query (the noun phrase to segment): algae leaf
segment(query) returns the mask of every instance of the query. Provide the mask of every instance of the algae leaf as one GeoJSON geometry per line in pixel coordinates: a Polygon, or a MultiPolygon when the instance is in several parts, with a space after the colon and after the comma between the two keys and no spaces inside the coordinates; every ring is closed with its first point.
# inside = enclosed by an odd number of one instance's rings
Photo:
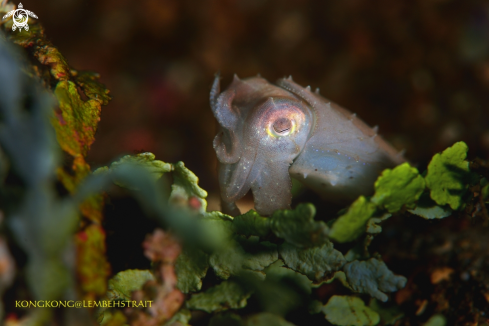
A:
{"type": "Polygon", "coordinates": [[[420,216],[426,219],[439,219],[447,217],[451,215],[453,211],[448,207],[435,205],[436,206],[428,207],[421,207],[419,206],[414,209],[408,211],[414,214],[420,216]]]}
{"type": "Polygon", "coordinates": [[[376,210],[376,205],[368,201],[364,196],[360,196],[350,207],[346,213],[337,219],[330,230],[329,237],[334,240],[341,243],[354,241],[360,235],[365,232],[367,222],[376,210]]]}
{"type": "Polygon", "coordinates": [[[104,85],[98,81],[100,77],[100,74],[90,71],[78,71],[71,69],[70,72],[74,79],[76,84],[81,88],[86,96],[90,99],[95,100],[99,102],[104,105],[107,105],[111,98],[109,95],[110,92],[106,89],[104,85]]]}
{"type": "Polygon", "coordinates": [[[407,210],[411,213],[422,217],[426,219],[439,219],[444,218],[451,215],[453,212],[448,205],[440,206],[438,205],[430,198],[429,193],[424,193],[420,198],[418,202],[416,207],[413,209],[407,210]]]}
{"type": "Polygon", "coordinates": [[[108,173],[113,176],[113,182],[117,185],[129,189],[136,190],[138,189],[132,189],[130,185],[119,179],[116,176],[114,177],[116,171],[122,166],[129,166],[133,165],[141,167],[148,171],[151,176],[153,180],[157,180],[162,177],[166,173],[171,172],[173,168],[171,164],[155,159],[155,154],[148,152],[135,155],[127,155],[122,157],[118,160],[111,163],[110,168],[106,166],[98,169],[94,171],[94,174],[108,173]]]}
{"type": "Polygon", "coordinates": [[[261,217],[255,210],[251,210],[246,213],[238,216],[234,218],[234,223],[235,232],[247,236],[255,235],[262,238],[267,236],[271,232],[271,228],[270,223],[271,219],[269,218],[261,217]]]}
{"type": "Polygon", "coordinates": [[[172,165],[156,159],[154,154],[149,152],[133,155],[127,155],[121,158],[117,161],[111,164],[111,169],[116,169],[122,164],[137,164],[145,168],[154,178],[156,180],[162,177],[164,174],[172,171],[172,165]]]}
{"type": "Polygon", "coordinates": [[[292,310],[302,305],[308,298],[311,291],[311,286],[312,282],[304,275],[285,267],[283,261],[278,260],[264,270],[266,277],[264,281],[248,278],[254,292],[254,296],[258,301],[263,311],[270,312],[279,315],[284,316],[292,310]]]}
{"type": "Polygon", "coordinates": [[[243,268],[248,269],[254,271],[262,271],[262,270],[278,260],[278,249],[276,244],[266,241],[260,242],[258,236],[253,236],[247,239],[243,237],[237,237],[236,240],[244,250],[246,252],[243,256],[243,268]]]}
{"type": "Polygon", "coordinates": [[[99,225],[95,224],[91,224],[83,230],[77,233],[75,241],[78,248],[78,254],[76,258],[79,273],[79,277],[82,281],[83,290],[88,293],[99,293],[101,289],[106,289],[106,279],[100,276],[110,274],[110,266],[105,257],[105,230],[99,225]]]}
{"type": "Polygon", "coordinates": [[[378,300],[372,298],[369,303],[369,307],[378,313],[383,325],[393,325],[398,320],[404,316],[404,314],[400,308],[397,304],[393,304],[387,305],[378,301],[378,300]]]}
{"type": "Polygon", "coordinates": [[[279,260],[270,265],[266,270],[266,280],[281,281],[285,280],[290,281],[293,283],[305,293],[311,294],[312,281],[305,275],[297,272],[289,268],[285,267],[285,263],[281,260],[279,260]]]}
{"type": "Polygon", "coordinates": [[[372,258],[366,261],[355,261],[346,263],[343,269],[345,273],[348,282],[353,291],[361,293],[368,293],[373,297],[383,302],[387,301],[388,297],[384,292],[394,292],[404,287],[407,281],[406,277],[394,275],[383,262],[374,258],[372,258]]]}
{"type": "Polygon", "coordinates": [[[130,300],[132,292],[141,289],[144,284],[148,281],[154,281],[155,279],[152,273],[148,270],[127,270],[120,272],[110,279],[108,285],[108,290],[107,295],[109,300],[115,300],[119,299],[130,300]]]}
{"type": "Polygon", "coordinates": [[[366,232],[368,235],[372,235],[380,233],[382,231],[382,227],[380,225],[381,222],[387,219],[393,215],[389,213],[387,213],[382,216],[378,217],[373,217],[368,220],[366,226],[366,232]]]}
{"type": "Polygon", "coordinates": [[[206,245],[213,248],[224,248],[229,245],[232,238],[234,234],[233,223],[233,218],[230,216],[222,213],[218,211],[213,211],[205,214],[200,220],[200,233],[206,245]]]}
{"type": "Polygon", "coordinates": [[[217,275],[225,280],[232,275],[239,275],[243,272],[252,273],[252,275],[262,279],[265,277],[264,273],[258,273],[278,260],[277,245],[269,242],[259,242],[259,237],[253,236],[248,239],[239,237],[236,238],[226,247],[216,251],[210,256],[210,263],[217,275]]]}
{"type": "MultiPolygon", "coordinates": [[[[55,111],[50,122],[55,129],[58,142],[63,150],[73,157],[73,163],[69,171],[62,167],[57,168],[58,178],[69,192],[73,194],[82,180],[90,174],[90,167],[84,158],[95,139],[95,134],[100,117],[101,106],[109,103],[108,90],[96,81],[97,75],[85,79],[81,85],[69,80],[69,67],[57,49],[53,47],[39,49],[39,60],[45,63],[50,61],[51,73],[59,80],[54,90],[54,94],[59,102],[59,110],[55,111]],[[79,86],[88,98],[86,101],[82,100],[78,90],[79,86]]],[[[105,255],[105,232],[82,233],[81,235],[90,234],[95,237],[86,241],[77,241],[78,249],[81,255],[79,260],[83,260],[85,264],[79,265],[79,276],[82,281],[82,288],[89,297],[91,292],[99,295],[104,294],[106,287],[106,279],[109,274],[109,270],[105,255]],[[95,268],[86,268],[90,258],[94,259],[90,264],[94,263],[95,268]]],[[[90,197],[79,206],[82,214],[94,223],[93,228],[96,231],[102,219],[102,209],[104,202],[102,195],[98,194],[90,197]]]]}
{"type": "Polygon", "coordinates": [[[207,196],[207,192],[198,186],[199,179],[193,172],[186,168],[183,162],[178,162],[173,165],[173,180],[172,191],[170,197],[170,202],[177,203],[183,199],[186,202],[193,208],[203,214],[206,212],[207,204],[205,199],[207,196]]]}
{"type": "Polygon", "coordinates": [[[463,203],[462,198],[466,191],[470,178],[469,162],[465,160],[467,155],[468,147],[464,142],[458,142],[442,152],[434,155],[428,166],[427,173],[425,178],[427,186],[430,190],[431,197],[437,204],[442,206],[448,204],[454,210],[460,209],[463,203]]]}
{"type": "Polygon", "coordinates": [[[109,173],[112,177],[113,182],[118,186],[133,190],[141,190],[134,187],[135,183],[125,177],[123,173],[117,173],[117,171],[128,166],[137,166],[142,168],[148,172],[154,181],[158,180],[166,173],[171,173],[173,179],[172,190],[168,201],[177,206],[190,208],[204,215],[208,204],[205,199],[207,196],[207,192],[198,186],[199,179],[193,172],[186,168],[183,162],[178,162],[175,164],[167,163],[156,159],[153,153],[147,152],[142,154],[124,156],[117,161],[111,163],[110,167],[105,166],[98,169],[94,172],[96,174],[109,173]],[[118,179],[117,175],[121,176],[118,179]]]}
{"type": "Polygon", "coordinates": [[[410,166],[409,163],[404,163],[392,169],[387,169],[382,172],[382,174],[375,183],[375,193],[371,200],[373,203],[386,208],[388,212],[392,213],[400,210],[404,205],[408,207],[412,208],[421,195],[425,187],[425,182],[422,176],[419,174],[417,169],[410,166]]]}
{"type": "Polygon", "coordinates": [[[244,290],[238,283],[231,281],[225,281],[220,284],[200,293],[192,295],[191,299],[187,301],[187,306],[189,309],[202,310],[210,313],[230,309],[237,309],[245,307],[247,303],[247,299],[251,296],[251,292],[244,290]]]}
{"type": "Polygon", "coordinates": [[[56,117],[59,123],[53,123],[59,141],[62,149],[74,157],[78,155],[86,156],[91,144],[94,142],[95,138],[94,136],[99,119],[101,108],[99,101],[93,100],[83,101],[78,92],[77,85],[71,81],[60,81],[56,86],[54,93],[59,102],[59,107],[61,111],[56,117]]]}
{"type": "Polygon", "coordinates": [[[436,314],[431,317],[430,318],[427,322],[422,325],[424,326],[445,326],[446,324],[446,319],[443,315],[439,314],[436,314]]]}
{"type": "Polygon", "coordinates": [[[279,249],[280,255],[288,267],[307,276],[311,280],[318,282],[328,278],[334,272],[342,268],[346,261],[343,255],[338,251],[333,248],[333,244],[329,241],[322,245],[322,246],[304,249],[298,248],[291,244],[286,242],[281,245],[279,249]]]}
{"type": "Polygon", "coordinates": [[[273,213],[271,217],[267,218],[260,216],[256,211],[252,210],[244,214],[237,216],[234,220],[235,232],[247,236],[254,235],[262,237],[266,237],[272,231],[276,236],[285,240],[299,247],[310,247],[322,244],[329,240],[327,239],[328,228],[324,222],[320,221],[314,221],[315,207],[311,204],[299,204],[295,209],[279,210],[273,213]]]}
{"type": "Polygon", "coordinates": [[[328,242],[327,234],[329,229],[323,221],[314,221],[314,216],[316,212],[315,207],[311,204],[301,204],[292,210],[279,210],[273,213],[270,219],[270,225],[273,232],[277,237],[285,239],[286,241],[299,247],[310,247],[323,244],[328,242]]]}
{"type": "Polygon", "coordinates": [[[98,323],[102,326],[123,326],[127,325],[127,319],[121,310],[105,309],[99,313],[99,317],[97,319],[98,323]]]}
{"type": "Polygon", "coordinates": [[[364,302],[360,298],[353,296],[344,296],[334,295],[329,300],[322,310],[327,320],[334,325],[344,325],[361,326],[374,325],[379,324],[380,318],[377,312],[366,306],[364,302]]]}
{"type": "Polygon", "coordinates": [[[293,326],[295,325],[287,321],[281,317],[271,313],[266,312],[262,313],[256,314],[248,318],[246,322],[246,326],[293,326]]]}
{"type": "Polygon", "coordinates": [[[218,314],[212,317],[212,318],[209,323],[209,326],[245,326],[244,322],[239,315],[234,314],[230,313],[226,313],[224,314],[218,314]]]}
{"type": "Polygon", "coordinates": [[[245,254],[244,250],[240,246],[234,242],[230,242],[228,246],[214,251],[211,255],[209,261],[210,265],[213,269],[217,276],[223,279],[227,279],[233,275],[239,275],[242,271],[242,258],[245,254]]]}
{"type": "Polygon", "coordinates": [[[281,317],[277,315],[267,312],[251,315],[246,321],[246,322],[241,319],[241,317],[235,314],[229,314],[217,315],[212,318],[208,326],[294,326],[294,324],[288,322],[281,317]]]}
{"type": "Polygon", "coordinates": [[[177,276],[177,287],[184,293],[195,292],[200,290],[202,286],[202,280],[205,276],[209,267],[208,259],[208,255],[202,251],[196,248],[192,248],[192,250],[185,248],[176,260],[175,269],[177,276]]]}
{"type": "MultiPolygon", "coordinates": [[[[74,158],[71,167],[58,168],[58,178],[69,192],[73,193],[82,180],[90,174],[90,167],[85,159],[89,149],[95,139],[95,134],[100,117],[101,106],[107,104],[110,99],[108,95],[109,91],[101,84],[96,81],[99,75],[91,73],[83,73],[92,76],[85,79],[81,85],[75,81],[68,80],[69,75],[63,70],[69,70],[69,66],[63,60],[53,59],[53,63],[57,61],[55,70],[63,68],[61,72],[57,72],[59,76],[63,76],[56,85],[54,92],[59,104],[58,108],[52,116],[51,123],[55,129],[58,142],[63,150],[74,158]],[[89,99],[83,101],[79,92],[79,87],[89,99]]],[[[103,199],[101,195],[91,197],[80,206],[81,210],[84,216],[96,223],[102,220],[103,199]]],[[[62,57],[55,49],[48,56],[58,54],[62,57]]],[[[73,74],[79,74],[73,70],[69,71],[73,74]]]]}
{"type": "Polygon", "coordinates": [[[191,326],[188,324],[191,318],[191,314],[189,310],[185,309],[181,309],[169,320],[162,326],[191,326]]]}

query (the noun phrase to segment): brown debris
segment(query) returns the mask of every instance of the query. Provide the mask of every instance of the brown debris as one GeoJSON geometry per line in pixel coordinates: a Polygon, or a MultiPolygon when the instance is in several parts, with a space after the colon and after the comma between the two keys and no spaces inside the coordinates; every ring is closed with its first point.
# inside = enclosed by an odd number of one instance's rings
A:
{"type": "Polygon", "coordinates": [[[181,246],[175,237],[170,233],[157,228],[152,234],[147,237],[143,244],[144,252],[145,256],[155,263],[157,282],[149,281],[143,286],[143,289],[133,292],[133,300],[138,301],[152,301],[151,306],[143,309],[135,308],[130,308],[126,309],[126,313],[132,326],[155,326],[160,325],[172,317],[180,308],[184,300],[184,296],[182,292],[176,288],[177,280],[174,264],[181,251],[181,246]]]}
{"type": "Polygon", "coordinates": [[[440,283],[442,281],[449,281],[451,274],[455,271],[451,268],[447,267],[442,267],[434,270],[431,275],[431,283],[434,284],[440,283]]]}
{"type": "Polygon", "coordinates": [[[419,306],[415,314],[417,316],[422,315],[425,310],[428,304],[428,300],[425,299],[420,302],[419,302],[418,306],[419,306]]]}

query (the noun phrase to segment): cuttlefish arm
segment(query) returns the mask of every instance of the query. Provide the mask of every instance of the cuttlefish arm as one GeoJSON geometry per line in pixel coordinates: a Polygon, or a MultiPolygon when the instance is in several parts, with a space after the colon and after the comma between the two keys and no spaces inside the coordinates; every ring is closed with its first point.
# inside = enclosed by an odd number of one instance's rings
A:
{"type": "Polygon", "coordinates": [[[376,136],[376,132],[346,110],[334,104],[287,79],[279,80],[276,86],[259,77],[241,80],[235,76],[233,83],[221,94],[218,75],[214,82],[211,93],[211,108],[220,126],[220,130],[214,141],[214,146],[219,162],[219,179],[223,212],[235,215],[240,214],[234,202],[242,197],[251,189],[255,203],[255,208],[261,215],[271,215],[276,209],[290,208],[291,198],[291,176],[298,179],[327,198],[347,198],[370,192],[375,179],[383,168],[392,166],[402,161],[391,147],[380,138],[376,136]]]}
{"type": "Polygon", "coordinates": [[[220,161],[226,164],[231,164],[237,162],[241,154],[241,148],[236,131],[238,129],[239,119],[239,113],[232,110],[232,102],[235,96],[235,91],[226,92],[219,96],[220,90],[219,75],[217,75],[213,84],[210,95],[211,108],[221,128],[221,129],[214,139],[213,146],[220,161]]]}

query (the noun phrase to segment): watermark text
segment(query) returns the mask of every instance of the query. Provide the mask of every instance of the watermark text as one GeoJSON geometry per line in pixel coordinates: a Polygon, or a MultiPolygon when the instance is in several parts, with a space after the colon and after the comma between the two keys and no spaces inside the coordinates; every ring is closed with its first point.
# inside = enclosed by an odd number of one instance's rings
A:
{"type": "Polygon", "coordinates": [[[93,300],[24,300],[15,300],[15,307],[22,308],[100,308],[98,307],[107,308],[148,308],[152,306],[152,301],[125,301],[93,300]]]}

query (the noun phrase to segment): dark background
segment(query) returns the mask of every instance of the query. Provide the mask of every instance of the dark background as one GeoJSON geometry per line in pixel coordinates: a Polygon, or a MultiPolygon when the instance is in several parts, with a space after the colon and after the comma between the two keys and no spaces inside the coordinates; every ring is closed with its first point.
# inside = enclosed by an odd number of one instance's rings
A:
{"type": "Polygon", "coordinates": [[[216,123],[209,108],[208,95],[214,74],[221,70],[223,88],[228,85],[235,72],[242,78],[259,74],[272,81],[289,74],[300,84],[320,88],[323,95],[356,113],[371,126],[379,125],[381,135],[399,149],[406,149],[406,158],[423,170],[433,154],[463,139],[470,147],[470,157],[489,159],[489,2],[470,0],[311,0],[295,1],[273,0],[51,0],[43,1],[23,0],[23,7],[36,13],[48,36],[74,68],[92,70],[100,73],[102,82],[110,89],[113,99],[103,111],[95,142],[89,155],[89,163],[94,167],[105,165],[122,154],[146,151],[155,152],[157,159],[169,162],[182,161],[200,177],[202,187],[210,192],[210,205],[215,205],[218,190],[215,155],[212,146],[216,123]]]}

